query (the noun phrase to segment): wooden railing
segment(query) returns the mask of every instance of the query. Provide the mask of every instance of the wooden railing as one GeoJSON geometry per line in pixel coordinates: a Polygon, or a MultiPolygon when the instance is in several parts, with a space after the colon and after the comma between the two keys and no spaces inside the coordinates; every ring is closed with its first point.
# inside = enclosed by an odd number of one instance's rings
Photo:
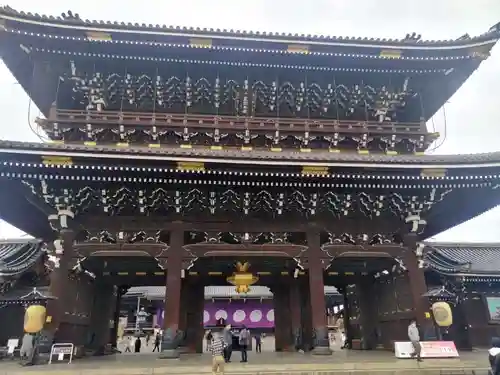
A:
{"type": "Polygon", "coordinates": [[[37,120],[43,126],[49,126],[55,123],[67,125],[91,125],[103,127],[122,125],[126,127],[149,127],[166,128],[170,130],[189,128],[190,130],[216,128],[221,130],[238,131],[274,131],[278,130],[292,133],[308,131],[316,133],[349,133],[364,134],[369,133],[383,135],[401,134],[418,136],[429,135],[423,122],[400,123],[392,122],[359,121],[320,119],[272,118],[256,118],[246,117],[185,114],[151,113],[107,111],[85,111],[53,109],[48,119],[37,120]]]}

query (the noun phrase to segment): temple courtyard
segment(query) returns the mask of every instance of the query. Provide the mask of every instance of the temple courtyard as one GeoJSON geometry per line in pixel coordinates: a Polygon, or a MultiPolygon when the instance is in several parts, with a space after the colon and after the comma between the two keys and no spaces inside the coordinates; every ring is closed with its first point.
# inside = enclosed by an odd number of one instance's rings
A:
{"type": "MultiPolygon", "coordinates": [[[[413,360],[395,358],[393,353],[381,351],[356,351],[340,350],[334,352],[332,356],[314,356],[310,354],[265,352],[261,353],[249,352],[248,364],[239,363],[239,352],[233,353],[232,362],[226,366],[225,374],[345,374],[349,373],[364,374],[396,374],[401,375],[405,373],[430,375],[435,374],[475,374],[479,375],[488,374],[487,351],[461,352],[461,359],[429,359],[419,363],[413,360]]],[[[14,361],[6,360],[0,361],[0,375],[28,373],[43,375],[63,375],[70,374],[93,375],[133,375],[156,374],[206,374],[211,373],[211,358],[209,354],[183,354],[179,360],[164,360],[158,359],[157,353],[146,352],[138,354],[117,355],[96,358],[80,359],[71,364],[65,362],[29,367],[21,367],[14,361]]]]}

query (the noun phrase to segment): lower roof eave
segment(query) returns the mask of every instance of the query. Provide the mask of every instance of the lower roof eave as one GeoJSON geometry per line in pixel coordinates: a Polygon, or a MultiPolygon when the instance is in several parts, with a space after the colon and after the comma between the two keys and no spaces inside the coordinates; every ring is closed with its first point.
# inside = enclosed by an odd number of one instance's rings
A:
{"type": "Polygon", "coordinates": [[[248,165],[263,164],[267,166],[298,166],[333,167],[409,169],[446,169],[469,168],[491,168],[500,167],[500,152],[479,154],[461,155],[397,155],[375,154],[362,154],[354,152],[344,152],[334,153],[326,151],[314,151],[306,153],[287,151],[277,152],[260,150],[248,151],[232,150],[186,149],[179,147],[165,147],[159,148],[137,147],[92,146],[61,144],[57,143],[49,144],[21,142],[0,141],[0,154],[28,155],[96,159],[121,160],[125,159],[138,160],[155,160],[160,161],[214,163],[233,165],[237,164],[248,165]]]}

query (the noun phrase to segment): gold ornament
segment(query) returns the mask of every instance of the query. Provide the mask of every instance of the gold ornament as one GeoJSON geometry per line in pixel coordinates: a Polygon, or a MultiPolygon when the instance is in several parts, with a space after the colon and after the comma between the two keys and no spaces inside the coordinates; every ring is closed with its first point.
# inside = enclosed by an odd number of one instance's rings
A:
{"type": "Polygon", "coordinates": [[[236,272],[234,272],[232,276],[228,277],[227,280],[232,285],[236,286],[235,291],[240,294],[241,293],[248,293],[250,290],[250,286],[254,284],[258,281],[258,277],[253,275],[253,274],[248,272],[250,265],[248,262],[240,263],[242,262],[236,262],[236,272]]]}

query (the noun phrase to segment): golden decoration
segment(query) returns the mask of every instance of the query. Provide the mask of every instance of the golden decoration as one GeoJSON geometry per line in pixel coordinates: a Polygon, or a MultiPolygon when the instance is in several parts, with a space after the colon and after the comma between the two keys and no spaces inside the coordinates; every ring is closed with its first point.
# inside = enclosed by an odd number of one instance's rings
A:
{"type": "Polygon", "coordinates": [[[233,275],[227,278],[228,282],[233,285],[236,286],[235,290],[238,294],[243,293],[248,293],[250,290],[250,286],[256,283],[259,278],[248,271],[250,264],[247,262],[241,263],[243,262],[237,262],[235,266],[236,270],[233,275]]]}

